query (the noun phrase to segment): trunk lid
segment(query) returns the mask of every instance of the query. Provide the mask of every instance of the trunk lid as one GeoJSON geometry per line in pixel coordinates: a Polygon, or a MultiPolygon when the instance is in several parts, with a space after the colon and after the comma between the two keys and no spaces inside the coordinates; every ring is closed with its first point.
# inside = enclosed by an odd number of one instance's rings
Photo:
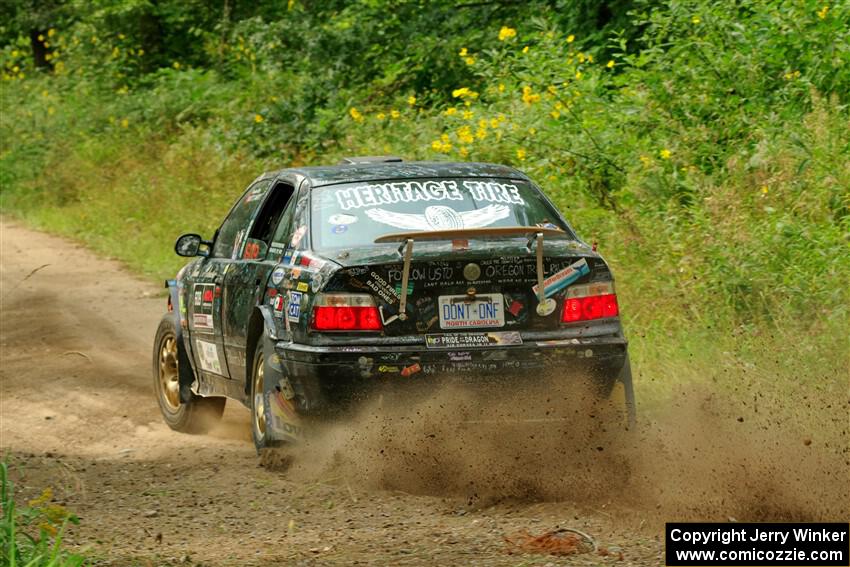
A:
{"type": "Polygon", "coordinates": [[[607,266],[598,254],[584,243],[563,239],[545,241],[543,253],[546,297],[546,308],[538,310],[539,303],[535,287],[538,282],[535,244],[528,248],[525,238],[494,241],[426,241],[414,243],[408,279],[405,318],[400,312],[404,263],[400,243],[379,244],[364,250],[348,250],[333,259],[342,266],[324,286],[324,291],[369,293],[373,296],[381,316],[385,336],[501,331],[554,330],[560,326],[561,294],[568,285],[593,281],[607,281],[611,279],[607,266]]]}

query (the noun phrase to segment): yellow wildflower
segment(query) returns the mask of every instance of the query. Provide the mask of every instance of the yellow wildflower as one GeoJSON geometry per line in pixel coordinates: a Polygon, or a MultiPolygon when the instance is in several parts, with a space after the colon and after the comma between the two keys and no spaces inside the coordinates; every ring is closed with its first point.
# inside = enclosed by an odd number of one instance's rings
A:
{"type": "Polygon", "coordinates": [[[475,58],[470,56],[465,58],[465,63],[469,66],[474,65],[476,61],[475,58]]]}
{"type": "Polygon", "coordinates": [[[519,160],[524,161],[526,158],[526,150],[521,148],[520,148],[516,150],[516,155],[519,160]]]}
{"type": "Polygon", "coordinates": [[[47,502],[52,499],[53,495],[52,488],[48,487],[42,491],[40,496],[36,498],[29,501],[28,504],[29,507],[39,507],[47,502]]]}
{"type": "Polygon", "coordinates": [[[498,37],[499,41],[505,41],[510,38],[516,37],[516,29],[505,26],[502,26],[499,32],[498,37]]]}
{"type": "Polygon", "coordinates": [[[52,37],[55,35],[56,31],[56,30],[52,28],[48,30],[48,37],[52,37]]]}
{"type": "Polygon", "coordinates": [[[496,118],[492,118],[490,121],[490,127],[496,129],[494,128],[499,128],[500,124],[500,123],[496,118]]]}
{"type": "Polygon", "coordinates": [[[527,54],[529,51],[529,46],[525,46],[522,50],[523,55],[524,54],[527,54]]]}
{"type": "Polygon", "coordinates": [[[11,55],[13,58],[17,58],[20,54],[21,53],[17,50],[13,50],[11,53],[11,55]]]}
{"type": "Polygon", "coordinates": [[[468,51],[467,48],[463,47],[459,52],[459,56],[461,57],[465,57],[468,55],[468,51]]]}
{"type": "Polygon", "coordinates": [[[462,147],[459,149],[459,153],[461,157],[467,157],[469,153],[468,149],[466,147],[462,147]]]}
{"type": "Polygon", "coordinates": [[[457,130],[458,139],[461,143],[466,144],[470,144],[474,142],[474,138],[472,134],[471,130],[469,126],[463,126],[457,130]]]}
{"type": "Polygon", "coordinates": [[[551,118],[557,119],[561,116],[560,112],[556,110],[554,110],[550,112],[550,115],[553,117],[551,118]]]}
{"type": "Polygon", "coordinates": [[[450,142],[450,138],[449,135],[444,133],[444,134],[441,135],[441,141],[444,143],[448,143],[450,142]]]}
{"type": "Polygon", "coordinates": [[[383,112],[379,112],[376,116],[377,120],[379,120],[380,121],[385,119],[386,117],[386,116],[383,112]]]}
{"type": "Polygon", "coordinates": [[[436,151],[440,151],[442,147],[442,142],[439,140],[433,140],[430,147],[436,151]]]}
{"type": "Polygon", "coordinates": [[[475,136],[478,140],[482,140],[486,138],[487,136],[487,132],[486,127],[479,127],[476,131],[475,136]]]}
{"type": "Polygon", "coordinates": [[[478,97],[478,92],[473,91],[466,87],[462,87],[452,91],[452,96],[455,98],[460,98],[464,99],[465,98],[474,99],[478,97]]]}
{"type": "Polygon", "coordinates": [[[181,65],[179,62],[175,61],[172,65],[174,69],[180,70],[181,65]]]}
{"type": "Polygon", "coordinates": [[[120,124],[122,128],[128,128],[129,124],[129,123],[128,119],[125,118],[121,120],[120,124]]]}
{"type": "Polygon", "coordinates": [[[506,116],[502,113],[500,113],[497,117],[499,123],[502,123],[506,121],[507,120],[506,116]]]}
{"type": "Polygon", "coordinates": [[[691,20],[694,25],[698,24],[701,22],[701,18],[698,16],[694,15],[691,20]]]}
{"type": "Polygon", "coordinates": [[[532,128],[534,127],[530,128],[529,129],[528,131],[531,136],[533,136],[535,135],[537,131],[536,128],[532,128]]]}
{"type": "Polygon", "coordinates": [[[587,56],[587,60],[589,63],[593,63],[594,61],[593,55],[592,54],[588,54],[587,56]]]}
{"type": "Polygon", "coordinates": [[[828,5],[824,5],[821,10],[820,9],[817,13],[819,19],[825,19],[829,10],[829,6],[828,5]]]}
{"type": "Polygon", "coordinates": [[[769,191],[768,187],[769,186],[765,185],[761,187],[761,191],[763,195],[767,195],[769,191]]]}
{"type": "Polygon", "coordinates": [[[646,155],[641,155],[639,158],[643,165],[643,166],[648,168],[652,163],[652,158],[646,155]]]}
{"type": "Polygon", "coordinates": [[[670,150],[665,148],[659,151],[659,156],[663,159],[665,160],[670,159],[671,155],[672,155],[670,150]]]}
{"type": "Polygon", "coordinates": [[[580,63],[584,63],[586,59],[586,57],[584,54],[584,53],[579,52],[577,57],[580,63]]]}
{"type": "Polygon", "coordinates": [[[412,95],[408,97],[407,101],[410,106],[414,106],[415,105],[417,100],[415,96],[412,95]]]}
{"type": "Polygon", "coordinates": [[[570,34],[566,39],[566,41],[568,44],[573,42],[575,40],[575,36],[572,34],[570,34]]]}
{"type": "Polygon", "coordinates": [[[394,109],[390,111],[391,120],[392,119],[398,119],[400,116],[400,112],[397,110],[394,109]]]}
{"type": "Polygon", "coordinates": [[[361,112],[355,107],[352,107],[349,111],[351,118],[357,122],[362,122],[363,120],[363,116],[361,112]]]}
{"type": "Polygon", "coordinates": [[[581,79],[583,75],[581,71],[577,71],[575,75],[576,80],[580,80],[581,79]]]}
{"type": "Polygon", "coordinates": [[[498,86],[498,90],[500,93],[505,91],[505,85],[502,83],[501,82],[498,86]]]}
{"type": "Polygon", "coordinates": [[[465,110],[463,113],[463,119],[466,120],[471,120],[474,116],[474,112],[470,110],[465,110]]]}
{"type": "Polygon", "coordinates": [[[532,87],[525,85],[523,89],[522,99],[525,104],[529,105],[539,101],[540,99],[540,95],[533,92],[532,87]]]}
{"type": "Polygon", "coordinates": [[[456,114],[457,112],[457,108],[453,107],[450,107],[444,111],[444,114],[447,116],[452,116],[456,114]]]}
{"type": "Polygon", "coordinates": [[[260,114],[256,113],[254,117],[254,122],[257,123],[261,123],[264,121],[264,117],[260,114]]]}
{"type": "Polygon", "coordinates": [[[613,60],[609,60],[606,65],[606,67],[610,69],[614,67],[615,65],[615,61],[613,60]]]}
{"type": "Polygon", "coordinates": [[[142,48],[138,49],[137,54],[139,57],[143,56],[145,52],[144,49],[140,49],[142,48]]]}
{"type": "Polygon", "coordinates": [[[43,34],[39,34],[37,38],[38,40],[38,41],[42,42],[46,39],[45,38],[43,34]]]}

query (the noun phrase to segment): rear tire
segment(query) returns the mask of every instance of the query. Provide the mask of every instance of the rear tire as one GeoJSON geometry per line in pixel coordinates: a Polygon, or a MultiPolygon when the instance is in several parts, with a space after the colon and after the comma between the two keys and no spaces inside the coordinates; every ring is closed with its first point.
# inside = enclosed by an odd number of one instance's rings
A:
{"type": "Polygon", "coordinates": [[[626,430],[634,429],[636,422],[636,412],[635,399],[630,362],[630,358],[627,353],[623,366],[619,372],[608,397],[609,401],[615,409],[620,415],[623,425],[626,430]]]}
{"type": "Polygon", "coordinates": [[[227,399],[221,397],[203,397],[192,394],[192,399],[187,402],[181,402],[180,397],[178,341],[176,314],[168,313],[163,317],[157,330],[153,353],[153,381],[159,407],[164,420],[171,429],[185,433],[203,433],[207,431],[221,419],[227,399]]]}
{"type": "Polygon", "coordinates": [[[257,341],[252,361],[250,399],[252,439],[259,454],[262,450],[272,445],[269,439],[264,385],[265,377],[265,360],[262,336],[257,341]]]}

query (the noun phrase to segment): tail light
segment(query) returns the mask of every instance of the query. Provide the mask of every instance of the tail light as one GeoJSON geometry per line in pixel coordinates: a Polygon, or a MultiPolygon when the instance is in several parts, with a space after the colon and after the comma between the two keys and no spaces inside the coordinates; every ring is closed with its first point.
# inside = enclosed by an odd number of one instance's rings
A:
{"type": "Polygon", "coordinates": [[[560,322],[568,323],[592,320],[618,316],[619,312],[618,305],[612,282],[604,282],[570,287],[567,291],[560,322]]]}
{"type": "Polygon", "coordinates": [[[329,293],[331,294],[318,294],[315,300],[311,318],[311,328],[318,331],[382,331],[382,325],[380,315],[373,298],[367,294],[329,293]]]}

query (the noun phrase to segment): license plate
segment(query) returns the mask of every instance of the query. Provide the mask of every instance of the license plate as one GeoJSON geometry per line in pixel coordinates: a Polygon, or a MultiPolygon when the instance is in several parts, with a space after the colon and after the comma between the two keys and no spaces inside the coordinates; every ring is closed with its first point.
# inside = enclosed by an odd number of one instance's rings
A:
{"type": "Polygon", "coordinates": [[[505,323],[503,294],[489,294],[470,302],[465,295],[439,296],[439,316],[441,329],[466,329],[503,327],[505,323]]]}

